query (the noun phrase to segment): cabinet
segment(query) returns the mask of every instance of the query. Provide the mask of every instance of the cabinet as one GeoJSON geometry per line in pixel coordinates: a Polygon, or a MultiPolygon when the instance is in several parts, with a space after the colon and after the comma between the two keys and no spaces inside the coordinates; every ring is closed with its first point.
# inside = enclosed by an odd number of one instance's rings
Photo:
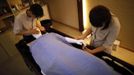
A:
{"type": "Polygon", "coordinates": [[[1,20],[12,15],[12,10],[11,12],[10,6],[7,1],[8,0],[0,0],[0,20],[1,20]]]}
{"type": "Polygon", "coordinates": [[[7,1],[5,0],[0,0],[0,31],[4,31],[2,30],[5,29],[7,27],[5,23],[4,24],[5,19],[11,16],[13,16],[11,9],[10,11],[10,6],[9,6],[7,1]]]}
{"type": "Polygon", "coordinates": [[[0,32],[7,29],[7,28],[12,26],[13,24],[14,16],[15,16],[22,10],[28,7],[29,7],[29,5],[34,3],[38,3],[42,5],[44,4],[44,0],[0,0],[0,22],[2,22],[2,24],[0,24],[0,32]]]}
{"type": "Polygon", "coordinates": [[[5,30],[9,28],[10,26],[11,28],[13,24],[14,16],[15,16],[22,10],[29,6],[29,1],[31,0],[0,0],[0,23],[1,21],[0,26],[0,32],[5,30]]]}
{"type": "Polygon", "coordinates": [[[9,1],[11,0],[0,0],[0,32],[7,30],[10,26],[11,28],[11,26],[13,23],[14,15],[16,14],[14,14],[10,4],[9,1]]]}

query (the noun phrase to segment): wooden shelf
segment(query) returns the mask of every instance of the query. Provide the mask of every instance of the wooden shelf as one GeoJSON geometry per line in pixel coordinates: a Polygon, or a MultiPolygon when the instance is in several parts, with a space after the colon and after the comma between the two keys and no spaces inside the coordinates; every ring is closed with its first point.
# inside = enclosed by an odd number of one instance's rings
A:
{"type": "Polygon", "coordinates": [[[5,14],[1,16],[0,15],[0,20],[2,20],[15,15],[11,14],[13,13],[8,13],[6,14],[5,14]]]}

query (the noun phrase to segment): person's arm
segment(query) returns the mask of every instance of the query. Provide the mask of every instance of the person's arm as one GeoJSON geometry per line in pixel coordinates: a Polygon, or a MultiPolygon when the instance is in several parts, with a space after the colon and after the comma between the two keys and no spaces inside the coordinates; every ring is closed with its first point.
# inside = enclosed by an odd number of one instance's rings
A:
{"type": "Polygon", "coordinates": [[[36,29],[29,29],[31,30],[21,31],[15,34],[18,35],[29,35],[34,34],[38,34],[40,32],[36,29]]]}
{"type": "Polygon", "coordinates": [[[105,50],[105,47],[101,46],[96,48],[92,50],[91,50],[86,47],[85,46],[84,50],[92,54],[95,54],[101,52],[105,50]]]}
{"type": "Polygon", "coordinates": [[[91,32],[91,28],[88,28],[85,33],[80,36],[77,38],[75,39],[85,39],[90,33],[91,35],[92,30],[91,32]]]}

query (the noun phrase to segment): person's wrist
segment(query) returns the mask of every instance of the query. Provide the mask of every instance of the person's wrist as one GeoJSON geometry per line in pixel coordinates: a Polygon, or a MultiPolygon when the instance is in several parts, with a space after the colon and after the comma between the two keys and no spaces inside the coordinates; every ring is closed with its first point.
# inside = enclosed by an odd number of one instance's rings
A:
{"type": "Polygon", "coordinates": [[[27,33],[32,33],[32,29],[31,29],[27,31],[29,32],[27,33]]]}

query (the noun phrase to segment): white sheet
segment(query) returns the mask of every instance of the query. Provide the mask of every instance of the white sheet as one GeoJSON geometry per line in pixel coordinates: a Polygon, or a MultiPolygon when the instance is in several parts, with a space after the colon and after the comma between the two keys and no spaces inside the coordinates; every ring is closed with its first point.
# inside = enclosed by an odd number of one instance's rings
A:
{"type": "Polygon", "coordinates": [[[72,47],[65,39],[66,38],[62,36],[54,33],[49,33],[42,36],[36,40],[31,43],[30,48],[32,55],[37,63],[40,67],[43,72],[47,75],[120,75],[116,72],[109,66],[103,61],[100,59],[88,53],[76,48],[72,47]]]}

